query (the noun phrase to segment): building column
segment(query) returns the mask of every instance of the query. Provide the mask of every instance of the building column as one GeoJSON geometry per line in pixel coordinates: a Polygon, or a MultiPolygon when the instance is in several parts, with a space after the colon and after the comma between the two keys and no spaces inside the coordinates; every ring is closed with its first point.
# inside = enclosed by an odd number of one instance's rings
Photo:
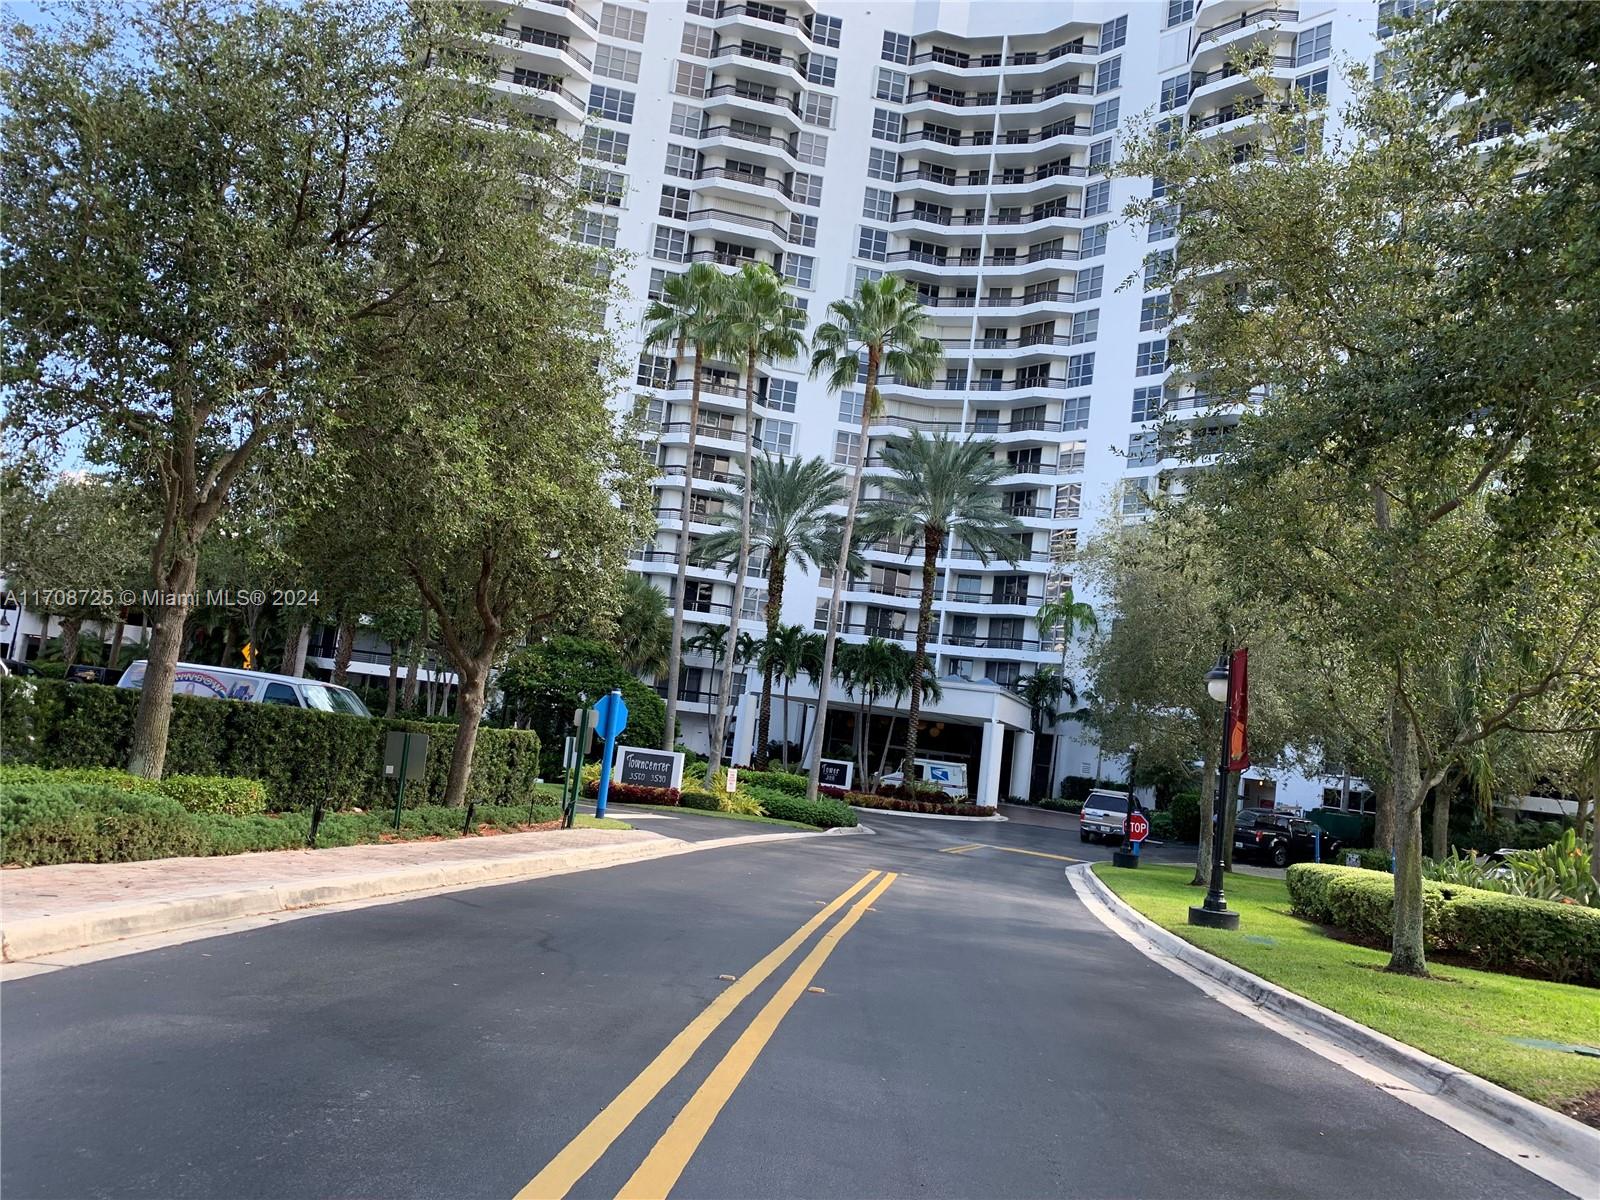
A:
{"type": "Polygon", "coordinates": [[[747,692],[739,698],[736,706],[732,754],[728,765],[748,765],[752,760],[753,741],[756,734],[759,718],[759,692],[747,692]]]}
{"type": "Polygon", "coordinates": [[[1025,800],[1031,800],[1032,768],[1035,745],[1035,733],[1031,730],[1017,730],[1013,735],[1010,781],[1008,795],[1019,797],[1025,800]]]}
{"type": "Polygon", "coordinates": [[[996,719],[989,719],[983,727],[977,785],[974,795],[976,804],[995,808],[999,801],[1002,750],[1005,727],[996,719]]]}

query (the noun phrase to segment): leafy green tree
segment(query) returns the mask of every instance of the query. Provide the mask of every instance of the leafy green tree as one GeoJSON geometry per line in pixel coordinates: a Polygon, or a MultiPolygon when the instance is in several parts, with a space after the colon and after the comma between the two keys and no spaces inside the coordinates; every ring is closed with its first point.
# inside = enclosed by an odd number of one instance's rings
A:
{"type": "MultiPolygon", "coordinates": [[[[825,377],[831,391],[841,392],[856,386],[865,365],[865,384],[857,457],[852,474],[841,542],[841,554],[854,553],[854,527],[861,496],[871,420],[881,414],[880,376],[887,373],[910,387],[928,384],[944,355],[939,341],[926,333],[928,318],[913,288],[899,276],[886,275],[876,280],[862,280],[854,298],[837,300],[828,307],[829,319],[817,328],[812,339],[811,377],[825,377]]],[[[839,628],[843,618],[843,592],[846,569],[835,569],[822,662],[818,678],[817,737],[810,764],[808,798],[816,799],[824,743],[829,694],[839,628]]]]}
{"type": "Polygon", "coordinates": [[[892,439],[883,450],[883,463],[892,473],[880,480],[880,494],[866,502],[863,520],[874,539],[885,537],[922,544],[923,556],[914,661],[909,678],[909,707],[904,774],[908,780],[915,778],[913,762],[917,748],[923,677],[933,619],[939,555],[959,537],[983,565],[995,557],[1015,565],[1022,522],[1005,511],[995,484],[1011,469],[1003,459],[996,459],[996,444],[992,439],[958,440],[940,432],[931,438],[916,430],[909,437],[892,439]]]}
{"type": "Polygon", "coordinates": [[[625,665],[637,674],[657,673],[666,668],[671,652],[672,622],[667,615],[667,599],[663,593],[644,577],[631,574],[625,579],[621,610],[616,621],[618,642],[625,665]]]}
{"type": "Polygon", "coordinates": [[[421,277],[461,258],[498,231],[454,211],[456,198],[479,188],[476,147],[520,141],[529,122],[482,87],[462,87],[461,75],[486,74],[489,66],[455,51],[450,72],[436,69],[440,51],[499,21],[495,13],[451,5],[200,6],[181,0],[156,0],[128,11],[81,4],[48,31],[16,23],[5,31],[0,93],[5,122],[0,201],[9,219],[0,264],[4,271],[5,373],[13,436],[43,446],[81,429],[89,462],[111,467],[151,498],[161,520],[150,555],[160,593],[129,764],[135,772],[159,778],[164,761],[173,679],[204,539],[254,460],[269,446],[317,446],[329,413],[344,400],[359,327],[414,300],[421,277]]]}
{"type": "Polygon", "coordinates": [[[687,427],[687,453],[677,546],[677,569],[672,596],[672,624],[667,682],[667,715],[662,749],[671,751],[676,732],[687,571],[690,554],[689,525],[693,511],[694,467],[699,426],[704,361],[716,349],[717,325],[727,287],[727,278],[710,263],[694,263],[687,270],[664,281],[661,299],[652,302],[644,314],[647,348],[673,347],[679,359],[692,349],[691,405],[687,427]]]}
{"type": "MultiPolygon", "coordinates": [[[[755,399],[758,366],[763,362],[785,362],[798,356],[804,347],[803,329],[806,317],[774,271],[765,264],[747,264],[726,284],[716,322],[716,340],[722,354],[743,359],[745,368],[745,418],[739,552],[733,566],[732,622],[735,628],[741,619],[745,581],[748,573],[753,526],[754,488],[749,485],[754,473],[755,399]]],[[[729,659],[720,678],[718,698],[713,710],[707,777],[713,777],[720,768],[735,664],[729,659]]]]}
{"type": "MultiPolygon", "coordinates": [[[[840,472],[819,458],[786,461],[767,455],[755,461],[751,484],[754,496],[752,529],[748,535],[732,512],[725,510],[712,519],[725,528],[701,540],[696,557],[707,562],[731,561],[747,546],[768,563],[767,646],[778,646],[788,566],[804,568],[837,561],[843,519],[831,511],[847,499],[840,472]]],[[[773,654],[764,655],[762,692],[754,766],[759,770],[767,767],[774,675],[779,663],[773,654]]]]}

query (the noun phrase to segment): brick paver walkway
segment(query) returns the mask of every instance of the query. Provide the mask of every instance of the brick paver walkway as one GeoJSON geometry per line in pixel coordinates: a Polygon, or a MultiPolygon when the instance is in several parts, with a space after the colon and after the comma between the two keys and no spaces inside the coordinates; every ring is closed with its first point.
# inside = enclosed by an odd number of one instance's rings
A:
{"type": "Polygon", "coordinates": [[[575,829],[539,831],[431,841],[253,853],[199,858],[174,858],[115,864],[67,864],[0,871],[0,910],[7,922],[81,914],[112,906],[198,897],[279,884],[307,884],[389,872],[397,869],[502,861],[571,850],[673,840],[648,831],[575,829]]]}

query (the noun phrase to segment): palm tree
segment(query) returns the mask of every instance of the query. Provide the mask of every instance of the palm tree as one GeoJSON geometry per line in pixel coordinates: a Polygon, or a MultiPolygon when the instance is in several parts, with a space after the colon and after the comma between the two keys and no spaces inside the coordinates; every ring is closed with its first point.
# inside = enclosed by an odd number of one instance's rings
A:
{"type": "MultiPolygon", "coordinates": [[[[747,546],[763,553],[768,565],[767,646],[778,647],[787,568],[791,563],[802,569],[837,559],[842,518],[829,510],[843,504],[846,496],[842,473],[819,458],[787,462],[767,455],[756,462],[750,486],[754,493],[754,519],[747,546]]],[[[704,561],[717,562],[732,559],[745,544],[746,533],[731,512],[723,512],[714,519],[727,527],[701,540],[696,556],[704,561]]],[[[767,655],[763,665],[763,681],[754,766],[759,770],[767,767],[776,656],[767,655]]]]}
{"type": "MultiPolygon", "coordinates": [[[[877,774],[879,780],[885,774],[895,721],[898,715],[898,698],[909,690],[911,681],[911,667],[915,658],[902,650],[896,664],[898,669],[894,691],[897,711],[891,714],[889,729],[879,763],[877,774]]],[[[925,663],[920,684],[922,697],[936,701],[942,699],[942,687],[932,666],[925,663]]]]}
{"type": "Polygon", "coordinates": [[[883,462],[893,472],[881,482],[881,494],[868,503],[867,520],[875,537],[885,536],[909,542],[922,540],[923,563],[914,664],[911,679],[904,775],[913,780],[922,692],[921,681],[932,627],[938,556],[958,534],[982,564],[996,557],[1015,564],[1022,522],[1006,512],[994,485],[1012,469],[1004,460],[995,460],[996,443],[990,439],[958,440],[941,433],[931,438],[916,430],[909,438],[893,438],[883,451],[883,462]]]}
{"type": "Polygon", "coordinates": [[[667,597],[644,576],[630,574],[625,577],[621,611],[617,619],[618,646],[624,666],[635,674],[658,673],[667,666],[672,656],[672,624],[667,615],[667,597]]]}
{"type": "MultiPolygon", "coordinates": [[[[721,351],[729,356],[742,353],[745,360],[745,403],[746,411],[742,475],[741,542],[733,573],[732,622],[736,628],[742,611],[744,583],[748,570],[752,528],[754,453],[755,397],[757,366],[762,360],[780,362],[796,358],[804,347],[803,329],[805,316],[769,265],[747,264],[728,283],[721,312],[716,325],[716,341],[721,351]]],[[[721,681],[706,776],[711,778],[719,768],[732,684],[732,669],[725,671],[721,681]]]]}
{"type": "MultiPolygon", "coordinates": [[[[1058,706],[1064,698],[1070,704],[1077,704],[1077,693],[1071,681],[1053,667],[1046,666],[1018,680],[1016,689],[1020,697],[1029,705],[1031,727],[1036,736],[1055,724],[1060,716],[1058,706]]],[[[1051,770],[1055,769],[1055,741],[1052,745],[1051,770]]],[[[1052,778],[1049,787],[1053,793],[1056,781],[1052,778]]]]}
{"type": "MultiPolygon", "coordinates": [[[[819,688],[822,671],[825,639],[822,634],[807,630],[802,637],[799,653],[799,670],[804,673],[814,688],[819,688]]],[[[800,737],[799,742],[802,760],[806,759],[807,729],[807,708],[802,704],[800,737]]],[[[816,728],[814,721],[811,729],[816,728]]]]}
{"type": "Polygon", "coordinates": [[[859,723],[857,757],[859,778],[865,781],[870,760],[870,723],[874,706],[881,697],[895,692],[897,681],[905,678],[904,649],[896,643],[872,635],[866,642],[855,647],[856,652],[850,660],[851,691],[859,690],[862,696],[861,719],[859,723]]]}
{"type": "MultiPolygon", "coordinates": [[[[783,683],[784,718],[782,732],[782,766],[786,772],[789,767],[789,714],[791,710],[791,686],[802,670],[810,671],[808,662],[814,647],[816,663],[820,666],[821,636],[807,631],[801,624],[779,625],[770,632],[766,641],[763,668],[769,682],[774,679],[783,683]]],[[[801,746],[804,746],[804,718],[802,714],[801,746]]]]}
{"type": "Polygon", "coordinates": [[[906,385],[919,386],[929,383],[943,355],[939,341],[924,334],[927,316],[913,288],[898,276],[885,275],[876,280],[863,280],[854,298],[835,301],[828,308],[830,319],[817,328],[812,343],[811,377],[826,376],[830,391],[843,391],[856,385],[864,362],[866,372],[858,457],[852,477],[841,543],[841,561],[836,565],[820,674],[816,723],[820,734],[810,764],[808,798],[816,799],[831,676],[841,615],[846,561],[842,561],[850,551],[867,453],[870,422],[878,414],[881,403],[878,388],[879,374],[887,372],[906,385]]]}
{"type": "MultiPolygon", "coordinates": [[[[1076,704],[1078,696],[1067,679],[1066,670],[1068,649],[1078,628],[1098,629],[1097,615],[1089,604],[1076,600],[1072,588],[1068,585],[1056,599],[1048,601],[1036,611],[1035,620],[1042,642],[1046,629],[1056,629],[1061,656],[1060,674],[1065,690],[1072,695],[1071,703],[1076,704]]],[[[1063,736],[1058,730],[1052,740],[1050,794],[1054,795],[1060,781],[1057,773],[1059,752],[1063,736]]],[[[1059,718],[1052,718],[1052,724],[1059,718]]]]}
{"type": "Polygon", "coordinates": [[[685,653],[698,652],[706,654],[715,664],[723,658],[728,641],[728,628],[720,625],[706,625],[698,633],[683,640],[681,644],[681,651],[685,653]]]}
{"type": "Polygon", "coordinates": [[[673,346],[679,359],[689,347],[693,352],[693,371],[685,469],[677,550],[677,567],[672,598],[672,629],[670,634],[665,723],[662,749],[671,751],[675,743],[681,666],[687,569],[689,558],[689,521],[693,507],[694,461],[700,412],[703,361],[714,349],[715,323],[722,309],[722,298],[727,289],[726,277],[709,263],[695,263],[685,272],[664,281],[661,299],[651,303],[644,314],[647,348],[673,346]]]}

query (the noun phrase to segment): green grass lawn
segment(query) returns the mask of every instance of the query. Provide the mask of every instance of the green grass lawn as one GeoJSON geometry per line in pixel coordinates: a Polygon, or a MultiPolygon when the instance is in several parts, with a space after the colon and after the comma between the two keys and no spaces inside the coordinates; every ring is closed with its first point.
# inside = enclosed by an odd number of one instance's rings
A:
{"type": "Polygon", "coordinates": [[[596,829],[627,830],[635,827],[624,821],[611,818],[598,818],[580,813],[575,815],[574,828],[596,829]]]}
{"type": "Polygon", "coordinates": [[[1213,954],[1381,1032],[1550,1107],[1558,1108],[1600,1088],[1600,1058],[1514,1045],[1509,1039],[1515,1037],[1600,1047],[1600,990],[1450,966],[1432,966],[1433,979],[1384,974],[1388,953],[1346,943],[1324,934],[1319,926],[1291,915],[1286,885],[1282,880],[1230,874],[1226,885],[1228,904],[1242,915],[1238,932],[1189,927],[1186,910],[1203,899],[1203,889],[1189,887],[1190,867],[1145,867],[1131,872],[1101,862],[1092,869],[1122,899],[1160,925],[1213,954]]]}

